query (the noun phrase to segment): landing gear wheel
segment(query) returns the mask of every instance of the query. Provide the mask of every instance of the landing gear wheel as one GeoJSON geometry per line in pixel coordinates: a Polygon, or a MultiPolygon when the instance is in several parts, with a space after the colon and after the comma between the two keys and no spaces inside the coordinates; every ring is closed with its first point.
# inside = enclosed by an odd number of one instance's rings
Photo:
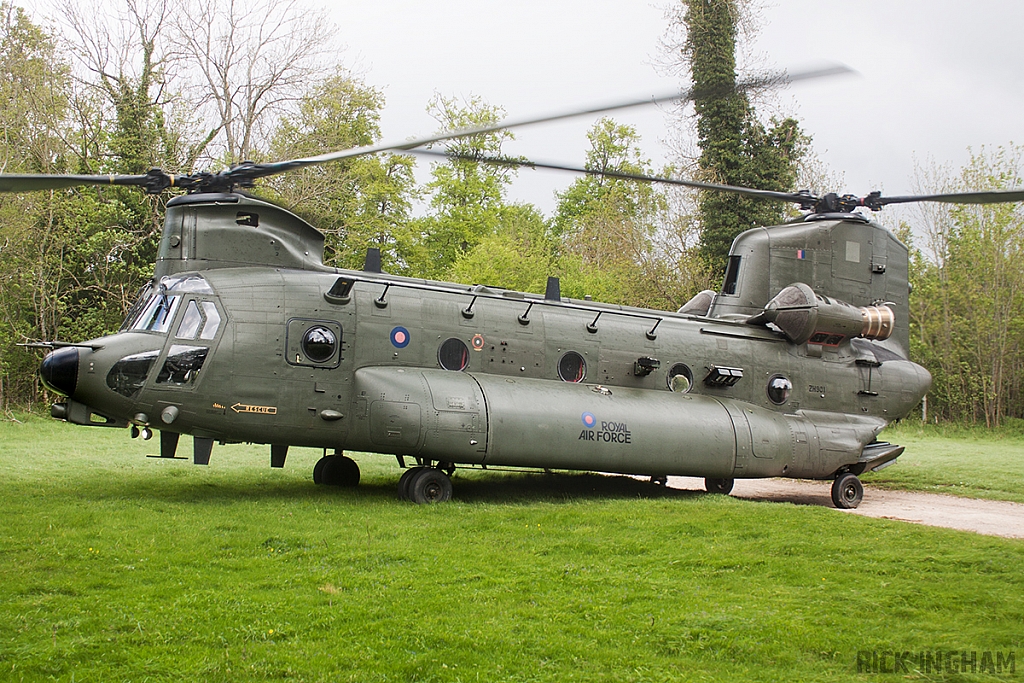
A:
{"type": "Polygon", "coordinates": [[[831,498],[836,507],[840,509],[852,509],[858,507],[863,498],[863,485],[855,474],[845,473],[836,478],[831,488],[831,498]]]}
{"type": "Polygon", "coordinates": [[[324,485],[323,476],[323,471],[326,464],[330,458],[335,456],[323,456],[315,463],[312,476],[314,484],[319,485],[324,485]]]}
{"type": "MultiPolygon", "coordinates": [[[[349,487],[354,487],[358,485],[360,478],[360,470],[355,461],[344,455],[337,454],[320,459],[317,466],[323,461],[323,465],[320,474],[321,483],[328,486],[349,487]]],[[[316,468],[314,468],[314,482],[316,479],[316,468]]]]}
{"type": "Polygon", "coordinates": [[[410,500],[409,489],[410,481],[425,468],[421,467],[413,467],[404,471],[398,483],[398,490],[400,498],[404,500],[410,500]]]}
{"type": "Polygon", "coordinates": [[[719,494],[729,494],[734,486],[734,479],[728,478],[705,478],[705,489],[708,493],[719,494]]]}
{"type": "Polygon", "coordinates": [[[424,468],[412,477],[408,485],[409,499],[418,504],[429,504],[447,502],[452,496],[452,484],[450,478],[443,472],[434,468],[424,468]]]}

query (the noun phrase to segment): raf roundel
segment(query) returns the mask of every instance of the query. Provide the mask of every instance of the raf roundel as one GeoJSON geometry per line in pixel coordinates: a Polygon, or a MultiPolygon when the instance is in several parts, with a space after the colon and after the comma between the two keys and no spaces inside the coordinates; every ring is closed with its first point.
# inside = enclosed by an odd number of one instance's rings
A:
{"type": "Polygon", "coordinates": [[[409,344],[410,338],[410,333],[406,328],[399,326],[392,329],[390,336],[391,342],[396,348],[404,348],[409,344]]]}
{"type": "Polygon", "coordinates": [[[581,419],[584,426],[588,428],[593,428],[596,424],[597,421],[595,416],[589,412],[584,412],[581,419]]]}

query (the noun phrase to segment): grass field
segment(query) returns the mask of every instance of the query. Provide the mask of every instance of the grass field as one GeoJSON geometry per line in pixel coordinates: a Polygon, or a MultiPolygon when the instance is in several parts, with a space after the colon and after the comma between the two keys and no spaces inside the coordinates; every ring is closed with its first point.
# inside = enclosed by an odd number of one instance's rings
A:
{"type": "Polygon", "coordinates": [[[1006,500],[1024,503],[1024,430],[1018,420],[999,430],[923,425],[919,422],[906,422],[886,430],[879,438],[906,446],[906,451],[895,464],[878,473],[868,473],[862,478],[866,484],[887,488],[946,493],[960,496],[1006,500]]]}
{"type": "Polygon", "coordinates": [[[0,423],[0,530],[0,681],[64,681],[450,681],[907,680],[1015,680],[1021,673],[993,676],[903,672],[897,675],[856,674],[857,651],[968,651],[1024,654],[1024,543],[842,514],[833,510],[673,492],[632,480],[585,475],[456,474],[456,500],[444,506],[420,507],[399,501],[393,490],[399,471],[389,458],[360,457],[365,481],[354,491],[313,487],[308,475],[319,452],[295,450],[285,470],[270,470],[268,448],[215,447],[210,467],[145,459],[159,444],[129,440],[123,431],[75,427],[40,418],[24,418],[24,424],[0,423]]]}

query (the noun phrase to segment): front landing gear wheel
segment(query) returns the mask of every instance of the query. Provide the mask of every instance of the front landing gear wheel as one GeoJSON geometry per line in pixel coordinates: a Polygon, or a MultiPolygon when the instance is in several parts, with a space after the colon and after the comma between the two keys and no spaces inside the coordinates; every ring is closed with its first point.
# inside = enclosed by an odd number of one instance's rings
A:
{"type": "Polygon", "coordinates": [[[322,475],[325,465],[332,456],[327,456],[325,455],[316,462],[314,466],[312,476],[314,484],[318,485],[322,485],[324,484],[322,475]]]}
{"type": "Polygon", "coordinates": [[[861,502],[863,498],[863,485],[855,474],[845,473],[837,477],[833,484],[831,490],[831,498],[836,507],[840,509],[852,509],[857,507],[861,502]]]}
{"type": "Polygon", "coordinates": [[[446,502],[451,499],[453,489],[451,481],[447,474],[435,468],[424,468],[410,479],[408,486],[408,496],[411,501],[420,504],[429,504],[446,502]]]}
{"type": "Polygon", "coordinates": [[[705,478],[705,489],[708,493],[721,494],[729,494],[734,486],[734,479],[728,478],[705,478]]]}
{"type": "Polygon", "coordinates": [[[414,477],[426,468],[422,467],[413,467],[404,471],[398,483],[398,490],[400,498],[404,500],[409,500],[410,496],[409,491],[410,483],[414,477]]]}
{"type": "Polygon", "coordinates": [[[360,478],[360,470],[355,461],[343,455],[335,454],[320,459],[315,466],[313,475],[315,483],[331,486],[346,487],[354,487],[358,485],[360,478]]]}

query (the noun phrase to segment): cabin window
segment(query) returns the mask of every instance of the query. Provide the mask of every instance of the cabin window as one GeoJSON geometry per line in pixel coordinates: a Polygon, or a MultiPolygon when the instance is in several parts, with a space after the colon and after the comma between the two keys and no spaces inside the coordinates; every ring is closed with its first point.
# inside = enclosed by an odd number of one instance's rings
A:
{"type": "Polygon", "coordinates": [[[576,383],[582,382],[586,376],[586,364],[584,358],[578,353],[573,351],[569,351],[562,356],[558,363],[558,374],[562,381],[576,383]]]}
{"type": "Polygon", "coordinates": [[[730,255],[722,291],[726,295],[736,295],[739,270],[741,260],[741,256],[735,255],[730,255]]]}
{"type": "Polygon", "coordinates": [[[782,375],[776,374],[769,379],[766,390],[769,399],[776,405],[781,405],[787,402],[791,394],[793,385],[789,379],[782,375]]]}
{"type": "Polygon", "coordinates": [[[693,377],[691,369],[685,363],[675,363],[669,370],[667,377],[667,384],[669,389],[674,392],[681,393],[688,393],[692,387],[693,381],[693,377]]]}
{"type": "Polygon", "coordinates": [[[462,371],[468,366],[469,350],[465,343],[458,339],[454,338],[450,338],[441,344],[438,353],[438,362],[443,369],[453,371],[462,371]]]}
{"type": "Polygon", "coordinates": [[[329,329],[323,326],[315,326],[308,329],[303,336],[301,346],[304,354],[313,362],[320,363],[327,361],[334,355],[337,345],[336,335],[329,329]]]}
{"type": "Polygon", "coordinates": [[[301,319],[289,319],[287,325],[286,360],[290,365],[329,368],[337,367],[342,360],[343,342],[343,331],[340,324],[334,321],[301,319]]]}

